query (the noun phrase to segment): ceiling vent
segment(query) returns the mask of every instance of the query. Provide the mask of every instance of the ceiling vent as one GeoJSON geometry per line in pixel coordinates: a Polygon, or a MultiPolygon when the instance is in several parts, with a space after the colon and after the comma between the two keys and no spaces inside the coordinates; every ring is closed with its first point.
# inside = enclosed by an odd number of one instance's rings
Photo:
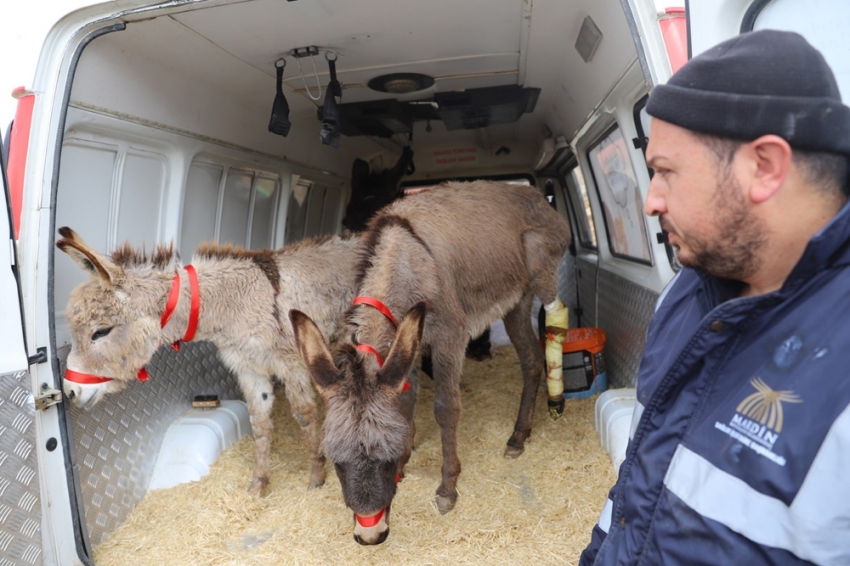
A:
{"type": "Polygon", "coordinates": [[[393,73],[373,78],[368,83],[369,88],[376,91],[397,94],[405,94],[424,90],[434,85],[434,78],[427,75],[416,73],[393,73]]]}
{"type": "MultiPolygon", "coordinates": [[[[396,134],[408,134],[412,131],[414,118],[413,113],[408,105],[401,103],[395,99],[382,100],[340,104],[340,118],[341,134],[348,136],[359,136],[363,135],[381,137],[390,137],[396,134]]],[[[318,110],[318,116],[321,121],[321,106],[318,110]]]]}
{"type": "Polygon", "coordinates": [[[593,56],[602,38],[602,33],[589,15],[583,21],[580,31],[575,44],[576,49],[585,62],[589,62],[593,56]]]}
{"type": "MultiPolygon", "coordinates": [[[[341,134],[348,136],[366,136],[389,137],[399,134],[412,135],[414,121],[442,120],[447,130],[474,129],[500,124],[514,123],[525,113],[533,112],[540,93],[539,88],[524,88],[517,85],[507,85],[433,94],[433,100],[405,102],[392,98],[339,105],[341,134]]],[[[317,114],[321,122],[323,109],[319,107],[317,114]]]]}
{"type": "Polygon", "coordinates": [[[522,114],[533,112],[540,92],[539,88],[524,88],[518,85],[506,85],[504,86],[479,88],[445,93],[435,93],[434,98],[438,105],[438,112],[447,130],[474,129],[500,124],[515,123],[522,114]]]}

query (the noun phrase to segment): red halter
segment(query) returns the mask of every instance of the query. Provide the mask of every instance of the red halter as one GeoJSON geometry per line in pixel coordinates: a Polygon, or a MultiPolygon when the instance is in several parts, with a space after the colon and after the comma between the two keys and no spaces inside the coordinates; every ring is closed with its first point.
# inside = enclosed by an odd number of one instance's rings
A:
{"type": "MultiPolygon", "coordinates": [[[[361,296],[357,296],[353,301],[353,305],[358,305],[362,304],[370,306],[378,310],[397,328],[398,324],[387,306],[379,300],[371,297],[361,296]]],[[[379,512],[371,516],[362,516],[355,513],[355,517],[357,521],[362,527],[367,528],[373,527],[379,523],[385,513],[386,508],[382,508],[379,512]]],[[[384,362],[380,355],[375,348],[370,345],[364,344],[357,344],[356,348],[361,351],[374,355],[379,366],[382,367],[384,362]]],[[[405,380],[402,390],[404,392],[410,388],[410,383],[405,380]]],[[[401,477],[397,474],[395,479],[397,484],[401,481],[401,477]]]]}
{"type": "MultiPolygon", "coordinates": [[[[384,515],[386,510],[386,507],[380,510],[379,512],[374,515],[370,516],[362,516],[355,513],[355,517],[358,523],[364,528],[368,528],[376,526],[384,515]]],[[[401,479],[397,473],[396,478],[396,483],[400,483],[401,479]]]]}
{"type": "MultiPolygon", "coordinates": [[[[397,328],[398,325],[389,308],[382,302],[376,298],[364,296],[356,296],[353,301],[353,305],[359,305],[361,304],[371,306],[380,312],[397,328]]],[[[378,351],[373,346],[366,344],[357,344],[355,349],[374,355],[379,366],[383,368],[384,362],[378,351]]],[[[409,382],[405,381],[402,390],[403,392],[408,390],[410,386],[409,382]]],[[[379,516],[376,521],[381,518],[379,516]]]]}
{"type": "MultiPolygon", "coordinates": [[[[189,342],[194,338],[198,326],[200,306],[200,293],[196,270],[191,264],[185,267],[189,279],[191,300],[189,320],[186,331],[182,339],[174,342],[171,346],[175,351],[179,351],[180,342],[189,342]]],[[[178,271],[173,279],[166,306],[161,319],[161,328],[164,328],[175,310],[180,296],[180,276],[178,271]]],[[[102,377],[66,369],[65,380],[83,384],[101,384],[112,380],[112,377],[102,377]]],[[[145,367],[141,367],[137,375],[138,381],[145,381],[150,378],[145,367]]]]}

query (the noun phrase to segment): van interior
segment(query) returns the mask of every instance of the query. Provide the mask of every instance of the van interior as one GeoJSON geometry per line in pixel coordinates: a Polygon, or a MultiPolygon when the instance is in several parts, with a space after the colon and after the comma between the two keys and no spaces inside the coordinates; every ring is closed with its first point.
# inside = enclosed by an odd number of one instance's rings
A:
{"type": "MultiPolygon", "coordinates": [[[[634,388],[646,329],[660,293],[678,268],[657,220],[643,214],[642,203],[650,178],[643,154],[650,126],[643,106],[653,83],[663,81],[688,55],[683,2],[620,0],[468,0],[464,1],[206,0],[155,4],[122,0],[87,8],[65,18],[79,27],[74,37],[79,46],[64,58],[61,68],[70,78],[60,109],[63,120],[51,229],[69,225],[93,247],[105,253],[126,241],[138,247],[173,242],[186,263],[201,241],[229,242],[251,249],[278,247],[313,236],[340,233],[351,190],[352,164],[360,158],[375,172],[393,167],[406,147],[412,149],[415,171],[403,177],[401,187],[425,187],[446,180],[493,179],[536,185],[571,226],[574,244],[562,263],[558,292],[570,309],[570,326],[597,327],[606,331],[605,363],[609,388],[634,388]]],[[[187,409],[193,394],[213,388],[224,399],[242,398],[234,378],[216,359],[212,345],[193,342],[176,353],[162,347],[149,369],[162,377],[103,400],[95,412],[69,410],[76,461],[76,488],[87,546],[100,545],[144,497],[166,429],[187,409]],[[124,435],[126,420],[135,420],[133,435],[124,435]],[[106,492],[110,505],[100,505],[106,492]]],[[[66,357],[71,342],[64,311],[71,290],[88,277],[63,253],[52,254],[51,350],[66,357]]]]}

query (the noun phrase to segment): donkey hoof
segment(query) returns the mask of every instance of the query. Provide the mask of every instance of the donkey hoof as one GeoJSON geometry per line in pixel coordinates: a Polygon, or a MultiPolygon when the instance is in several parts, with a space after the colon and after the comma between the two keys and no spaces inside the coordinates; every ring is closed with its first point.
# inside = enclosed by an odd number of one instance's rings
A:
{"type": "Polygon", "coordinates": [[[320,478],[322,479],[311,479],[311,480],[308,486],[308,490],[313,490],[319,488],[323,486],[325,482],[324,478],[320,478]]]}
{"type": "Polygon", "coordinates": [[[457,499],[457,494],[451,496],[437,495],[435,499],[438,510],[442,516],[444,515],[452,510],[455,506],[457,499]]]}
{"type": "Polygon", "coordinates": [[[263,492],[268,485],[268,479],[254,477],[249,485],[247,490],[249,494],[257,497],[261,496],[263,492]]]}
{"type": "Polygon", "coordinates": [[[522,455],[524,451],[524,447],[521,446],[519,447],[507,445],[504,452],[504,457],[510,459],[515,459],[522,455]]]}

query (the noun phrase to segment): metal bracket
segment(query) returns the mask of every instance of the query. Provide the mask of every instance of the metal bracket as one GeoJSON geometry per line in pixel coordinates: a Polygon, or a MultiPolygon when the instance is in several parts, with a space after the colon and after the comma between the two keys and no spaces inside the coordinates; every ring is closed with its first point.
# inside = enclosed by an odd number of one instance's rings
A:
{"type": "Polygon", "coordinates": [[[319,55],[319,48],[316,46],[307,46],[305,47],[296,48],[291,50],[290,55],[296,58],[301,58],[309,56],[315,56],[319,55]]]}
{"type": "Polygon", "coordinates": [[[43,383],[41,387],[41,394],[34,397],[35,405],[35,409],[39,411],[45,410],[52,406],[63,402],[62,393],[57,390],[49,388],[47,384],[43,383]]]}
{"type": "Polygon", "coordinates": [[[38,347],[35,355],[28,357],[28,365],[35,365],[48,362],[46,347],[38,347]]]}

